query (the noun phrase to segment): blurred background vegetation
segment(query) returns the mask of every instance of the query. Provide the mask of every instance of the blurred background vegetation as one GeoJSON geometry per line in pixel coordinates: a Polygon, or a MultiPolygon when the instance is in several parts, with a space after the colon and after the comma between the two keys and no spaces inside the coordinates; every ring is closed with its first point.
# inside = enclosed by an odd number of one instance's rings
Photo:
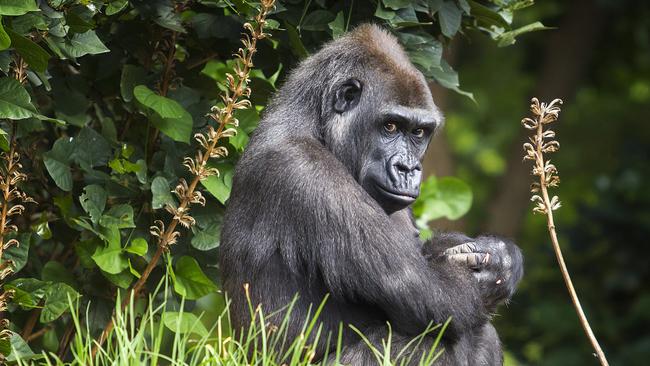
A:
{"type": "Polygon", "coordinates": [[[479,38],[468,41],[461,39],[452,48],[452,65],[458,69],[464,89],[474,92],[477,104],[443,91],[443,107],[447,116],[446,132],[432,143],[428,168],[437,175],[455,175],[468,182],[474,193],[473,206],[467,216],[456,222],[437,222],[434,226],[477,233],[487,231],[511,236],[521,245],[526,259],[526,272],[518,293],[495,321],[506,348],[521,364],[548,365],[596,365],[571,305],[550,246],[544,218],[531,213],[527,181],[531,180],[527,164],[523,164],[521,146],[525,133],[517,122],[527,114],[528,100],[532,95],[546,101],[559,96],[565,103],[556,131],[562,147],[552,158],[559,169],[562,181],[557,191],[564,205],[556,213],[556,223],[567,261],[584,308],[612,365],[645,365],[650,354],[650,316],[650,265],[642,253],[650,241],[650,163],[650,4],[644,1],[588,1],[543,1],[521,12],[520,17],[538,20],[557,29],[529,34],[513,47],[500,48],[479,38]]]}
{"type": "MultiPolygon", "coordinates": [[[[239,135],[227,139],[228,158],[212,162],[222,175],[204,180],[200,188],[207,200],[206,206],[192,205],[193,227],[182,232],[177,243],[154,269],[147,284],[149,292],[167,273],[175,291],[162,299],[170,312],[179,310],[179,295],[186,298],[185,309],[205,314],[202,319],[209,329],[223,308],[216,267],[221,219],[231,186],[232,170],[270,96],[298,61],[359,22],[374,21],[396,33],[419,68],[430,78],[435,100],[447,116],[446,129],[432,141],[424,166],[430,176],[416,210],[422,226],[431,218],[446,216],[429,224],[434,230],[462,230],[472,235],[487,231],[512,237],[521,245],[526,259],[526,273],[518,293],[495,320],[507,352],[508,365],[596,365],[570,302],[549,243],[544,217],[531,215],[529,165],[522,162],[525,131],[519,123],[534,95],[545,101],[561,97],[565,103],[556,131],[562,148],[553,158],[563,180],[557,192],[564,206],[556,212],[556,223],[568,265],[584,307],[612,365],[645,365],[650,357],[650,268],[644,249],[650,235],[650,79],[650,4],[642,0],[544,0],[534,5],[530,0],[465,1],[461,0],[398,0],[366,1],[280,0],[266,27],[273,36],[260,44],[251,78],[253,108],[237,112],[239,135]]],[[[204,115],[219,102],[227,72],[232,72],[232,55],[238,48],[243,23],[255,15],[257,4],[245,1],[95,0],[15,0],[0,3],[0,102],[0,147],[4,152],[15,141],[27,179],[20,187],[39,204],[25,203],[26,211],[13,219],[19,233],[3,232],[4,241],[18,237],[22,245],[9,247],[1,256],[3,292],[14,291],[1,317],[9,320],[7,338],[0,340],[0,354],[8,355],[14,345],[26,358],[44,350],[69,358],[68,345],[74,330],[66,302],[67,295],[79,297],[83,309],[90,303],[89,316],[82,316],[94,338],[107,325],[116,294],[131,287],[152,259],[157,246],[148,229],[156,219],[172,220],[163,207],[179,203],[170,192],[181,178],[192,179],[182,165],[184,156],[193,156],[196,146],[189,136],[215,123],[204,115]]]]}

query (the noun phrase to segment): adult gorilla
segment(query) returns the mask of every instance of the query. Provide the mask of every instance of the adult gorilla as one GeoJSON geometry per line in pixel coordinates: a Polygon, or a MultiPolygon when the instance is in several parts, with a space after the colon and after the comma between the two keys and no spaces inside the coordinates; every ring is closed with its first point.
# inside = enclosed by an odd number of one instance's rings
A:
{"type": "MultiPolygon", "coordinates": [[[[232,300],[231,313],[235,328],[246,327],[251,320],[243,284],[248,283],[250,299],[267,313],[285,307],[298,294],[287,336],[296,337],[311,307],[320,304],[326,294],[331,294],[320,316],[324,331],[337,335],[340,322],[345,325],[343,362],[356,365],[376,363],[373,355],[347,324],[354,325],[379,346],[386,332],[386,322],[391,322],[393,349],[398,349],[426,329],[430,323],[442,323],[452,316],[452,321],[443,335],[441,365],[494,365],[502,363],[499,339],[488,319],[498,303],[510,298],[522,274],[522,257],[516,245],[494,237],[469,238],[461,234],[438,234],[433,242],[422,244],[408,208],[419,194],[421,160],[435,130],[442,126],[443,116],[434,104],[424,76],[413,66],[395,38],[376,26],[364,25],[333,42],[300,64],[271,102],[236,169],[222,235],[220,266],[225,289],[232,300]]],[[[317,358],[325,354],[325,342],[317,346],[317,358]]],[[[418,352],[433,342],[428,337],[418,352]]]]}

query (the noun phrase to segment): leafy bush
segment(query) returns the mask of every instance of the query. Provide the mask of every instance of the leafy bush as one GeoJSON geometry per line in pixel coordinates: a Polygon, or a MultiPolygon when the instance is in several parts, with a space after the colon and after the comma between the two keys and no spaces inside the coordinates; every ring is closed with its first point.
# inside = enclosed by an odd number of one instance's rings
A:
{"type": "MultiPolygon", "coordinates": [[[[131,299],[129,290],[146,291],[169,273],[173,290],[152,301],[174,307],[185,298],[184,309],[193,310],[199,300],[218,291],[216,262],[222,216],[232,184],[232,169],[256,126],[268,98],[291,66],[321,44],[363,21],[380,22],[393,31],[403,43],[414,63],[430,78],[444,86],[472,97],[461,90],[457,74],[442,58],[443,50],[457,33],[483,32],[502,45],[512,44],[518,34],[543,28],[538,22],[513,30],[512,14],[533,2],[528,0],[494,1],[490,4],[464,0],[359,2],[331,1],[278,1],[266,22],[255,18],[261,5],[242,1],[99,0],[14,0],[0,5],[0,105],[2,158],[0,248],[2,332],[0,354],[12,361],[20,354],[52,352],[62,359],[76,359],[101,333],[121,345],[120,336],[137,337],[138,331],[128,327],[117,306],[115,335],[104,332],[110,323],[116,298],[131,299]],[[256,45],[239,44],[246,22],[265,25],[272,37],[260,37],[256,45]],[[80,303],[81,315],[69,311],[69,300],[80,303]],[[247,63],[254,50],[258,51],[252,71],[247,63]],[[231,97],[248,95],[251,89],[250,104],[231,97]],[[191,139],[198,132],[205,141],[191,139]]],[[[433,205],[422,203],[420,211],[428,219],[439,216],[457,217],[469,207],[466,190],[462,192],[464,206],[447,206],[441,215],[433,205]]],[[[451,184],[452,193],[426,193],[425,198],[453,197],[457,185],[451,184]]],[[[439,189],[450,186],[440,179],[439,189]]],[[[215,305],[218,314],[224,305],[215,305]]]]}

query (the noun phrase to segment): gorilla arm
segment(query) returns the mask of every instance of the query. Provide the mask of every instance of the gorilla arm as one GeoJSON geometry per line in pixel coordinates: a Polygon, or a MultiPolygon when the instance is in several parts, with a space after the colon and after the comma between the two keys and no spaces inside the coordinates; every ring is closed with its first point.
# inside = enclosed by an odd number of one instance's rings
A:
{"type": "Polygon", "coordinates": [[[519,248],[513,242],[499,237],[486,235],[472,238],[460,233],[438,233],[431,241],[426,243],[423,248],[424,254],[433,261],[442,260],[455,263],[474,275],[478,282],[480,291],[485,305],[489,312],[495,312],[496,308],[500,303],[507,302],[513,295],[519,282],[523,275],[523,257],[519,248]]]}
{"type": "Polygon", "coordinates": [[[298,262],[290,266],[299,265],[320,276],[333,296],[352,302],[374,304],[386,313],[394,328],[406,334],[421,334],[431,322],[438,325],[453,317],[444,337],[458,337],[485,323],[487,316],[475,280],[465,271],[446,261],[440,261],[439,265],[431,266],[420,252],[405,228],[396,227],[376,202],[369,196],[335,157],[314,138],[294,139],[276,142],[274,146],[282,146],[282,150],[260,152],[255,161],[258,170],[247,173],[256,175],[255,180],[259,186],[248,188],[266,190],[268,195],[278,198],[272,202],[274,212],[281,212],[275,224],[275,230],[288,230],[277,237],[296,237],[279,245],[283,258],[295,258],[298,262]],[[261,169],[268,174],[259,174],[261,169]]]}

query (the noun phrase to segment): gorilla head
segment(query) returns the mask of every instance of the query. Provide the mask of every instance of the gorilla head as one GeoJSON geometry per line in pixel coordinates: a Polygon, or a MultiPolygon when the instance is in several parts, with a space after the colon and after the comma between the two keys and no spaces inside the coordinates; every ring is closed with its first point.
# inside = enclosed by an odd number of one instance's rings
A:
{"type": "Polygon", "coordinates": [[[434,103],[424,77],[410,62],[406,54],[390,34],[372,25],[365,25],[327,47],[322,63],[330,64],[328,69],[337,71],[328,81],[322,108],[323,137],[337,158],[343,162],[362,187],[376,200],[387,213],[398,211],[410,205],[418,197],[422,171],[421,161],[433,134],[442,121],[442,115],[434,103]],[[354,61],[326,56],[337,53],[349,53],[352,48],[356,56],[354,61]],[[344,65],[332,67],[331,63],[344,65]]]}

